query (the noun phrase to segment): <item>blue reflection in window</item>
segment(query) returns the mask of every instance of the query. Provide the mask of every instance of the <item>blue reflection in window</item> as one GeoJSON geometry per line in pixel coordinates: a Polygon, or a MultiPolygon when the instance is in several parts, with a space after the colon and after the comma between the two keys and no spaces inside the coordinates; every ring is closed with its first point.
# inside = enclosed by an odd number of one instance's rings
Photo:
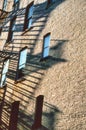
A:
{"type": "Polygon", "coordinates": [[[20,55],[19,64],[19,68],[17,69],[21,69],[25,67],[26,63],[27,53],[27,49],[26,49],[22,51],[21,51],[20,55]]]}
{"type": "Polygon", "coordinates": [[[47,57],[49,55],[49,51],[50,39],[50,34],[49,34],[45,36],[44,39],[44,43],[43,54],[43,58],[47,57]]]}
{"type": "Polygon", "coordinates": [[[4,10],[6,11],[7,5],[7,0],[4,0],[3,9],[4,10]]]}
{"type": "Polygon", "coordinates": [[[28,12],[28,17],[27,15],[28,24],[28,28],[30,28],[32,24],[32,20],[33,10],[33,4],[29,7],[28,12]]]}

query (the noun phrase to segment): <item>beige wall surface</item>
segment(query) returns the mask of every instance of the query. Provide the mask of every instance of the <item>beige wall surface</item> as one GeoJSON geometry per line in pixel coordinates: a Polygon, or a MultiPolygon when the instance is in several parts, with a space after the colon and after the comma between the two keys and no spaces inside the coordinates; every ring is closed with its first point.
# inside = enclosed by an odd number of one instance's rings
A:
{"type": "MultiPolygon", "coordinates": [[[[47,0],[34,0],[34,10],[32,18],[33,20],[32,28],[29,30],[23,31],[26,6],[33,0],[20,0],[20,6],[18,11],[11,11],[8,15],[3,22],[3,29],[0,38],[0,48],[2,49],[6,43],[6,40],[8,36],[9,28],[11,19],[16,15],[17,16],[16,21],[16,28],[14,32],[13,42],[9,44],[5,51],[12,51],[12,57],[10,63],[9,70],[7,76],[7,86],[5,96],[5,100],[10,103],[16,100],[20,101],[20,105],[18,123],[18,130],[30,130],[34,120],[35,106],[35,100],[38,95],[44,95],[44,101],[42,117],[42,125],[50,130],[86,130],[86,0],[57,0],[51,5],[47,7],[47,0]],[[24,70],[24,76],[21,82],[14,84],[15,77],[19,55],[17,53],[23,46],[27,46],[28,48],[27,62],[24,70]],[[51,33],[50,48],[49,55],[50,57],[44,61],[40,61],[42,54],[43,40],[43,36],[49,32],[51,33]],[[12,49],[13,46],[13,51],[12,49]]],[[[12,7],[12,3],[8,5],[12,7]]],[[[4,89],[1,90],[1,94],[4,89]]]]}

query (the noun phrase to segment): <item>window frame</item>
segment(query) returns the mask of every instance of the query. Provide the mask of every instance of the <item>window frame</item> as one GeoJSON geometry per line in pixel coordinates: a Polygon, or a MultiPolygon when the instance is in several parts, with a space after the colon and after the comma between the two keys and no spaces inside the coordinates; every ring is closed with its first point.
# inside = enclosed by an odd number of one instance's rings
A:
{"type": "MultiPolygon", "coordinates": [[[[49,52],[47,57],[46,55],[44,58],[44,53],[45,47],[44,49],[45,43],[44,41],[45,39],[48,35],[52,36],[51,35],[50,31],[49,33],[45,34],[43,38],[43,42],[42,51],[42,57],[40,61],[42,61],[48,58],[49,56],[49,52]]],[[[50,48],[50,47],[49,44],[50,46],[50,41],[49,40],[48,48],[50,48]]]]}
{"type": "MultiPolygon", "coordinates": [[[[16,83],[20,80],[21,80],[24,75],[22,71],[23,69],[24,68],[19,68],[19,64],[21,55],[21,52],[26,49],[28,49],[28,47],[26,46],[22,48],[19,52],[19,57],[17,65],[16,73],[15,82],[16,83]],[[18,75],[22,74],[21,75],[21,76],[18,75]]],[[[27,59],[27,53],[26,55],[26,61],[27,59]]]]}
{"type": "Polygon", "coordinates": [[[8,71],[9,67],[9,63],[8,66],[8,68],[6,74],[5,72],[5,77],[4,81],[5,83],[2,84],[2,86],[1,86],[1,82],[3,77],[3,73],[5,62],[8,62],[6,61],[10,62],[10,57],[9,56],[4,59],[2,68],[1,73],[0,84],[0,88],[2,88],[6,86],[6,82],[6,78],[8,71]]]}
{"type": "Polygon", "coordinates": [[[16,0],[14,0],[13,9],[14,10],[18,10],[19,8],[19,6],[20,0],[19,0],[16,2],[14,1],[16,0]]]}
{"type": "Polygon", "coordinates": [[[10,22],[9,32],[8,33],[8,37],[6,42],[9,43],[7,42],[12,42],[13,41],[13,37],[12,39],[14,31],[12,29],[13,25],[15,25],[16,20],[16,16],[14,16],[10,22]]]}
{"type": "Polygon", "coordinates": [[[0,29],[0,37],[2,33],[2,26],[0,29]]]}
{"type": "Polygon", "coordinates": [[[32,15],[28,18],[29,11],[31,6],[34,6],[34,1],[32,1],[26,8],[25,16],[24,25],[23,31],[27,30],[25,29],[30,30],[32,27],[32,23],[31,26],[28,28],[29,21],[33,19],[32,18],[33,12],[32,15]]]}
{"type": "Polygon", "coordinates": [[[7,8],[7,4],[8,0],[4,0],[3,5],[3,9],[5,12],[7,8]]]}

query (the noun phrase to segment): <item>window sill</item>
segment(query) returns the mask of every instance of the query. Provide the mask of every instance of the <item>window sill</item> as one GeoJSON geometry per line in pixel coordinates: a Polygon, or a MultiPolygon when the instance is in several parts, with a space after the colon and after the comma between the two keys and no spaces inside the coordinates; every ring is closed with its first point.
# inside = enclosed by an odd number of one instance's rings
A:
{"type": "Polygon", "coordinates": [[[30,28],[26,28],[22,34],[20,35],[23,35],[27,32],[31,30],[33,27],[32,25],[30,28]]]}

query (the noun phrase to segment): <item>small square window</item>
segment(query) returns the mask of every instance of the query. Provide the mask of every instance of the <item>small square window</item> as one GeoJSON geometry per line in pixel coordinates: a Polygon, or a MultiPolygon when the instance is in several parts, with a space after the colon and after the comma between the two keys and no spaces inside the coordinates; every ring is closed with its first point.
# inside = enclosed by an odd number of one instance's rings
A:
{"type": "Polygon", "coordinates": [[[43,41],[43,48],[42,59],[43,59],[49,56],[49,52],[50,40],[50,33],[49,33],[45,35],[43,41]]]}
{"type": "Polygon", "coordinates": [[[26,9],[26,14],[25,18],[24,31],[26,29],[30,29],[32,25],[32,21],[33,9],[33,2],[30,2],[32,3],[28,5],[26,9]]]}
{"type": "Polygon", "coordinates": [[[6,76],[8,71],[9,65],[9,57],[7,58],[5,58],[3,64],[1,75],[0,84],[0,88],[4,87],[6,84],[6,76]]]}
{"type": "Polygon", "coordinates": [[[19,58],[17,68],[15,80],[16,81],[20,80],[24,75],[23,72],[24,67],[25,68],[27,56],[27,47],[25,47],[21,49],[19,53],[19,58]]]}

